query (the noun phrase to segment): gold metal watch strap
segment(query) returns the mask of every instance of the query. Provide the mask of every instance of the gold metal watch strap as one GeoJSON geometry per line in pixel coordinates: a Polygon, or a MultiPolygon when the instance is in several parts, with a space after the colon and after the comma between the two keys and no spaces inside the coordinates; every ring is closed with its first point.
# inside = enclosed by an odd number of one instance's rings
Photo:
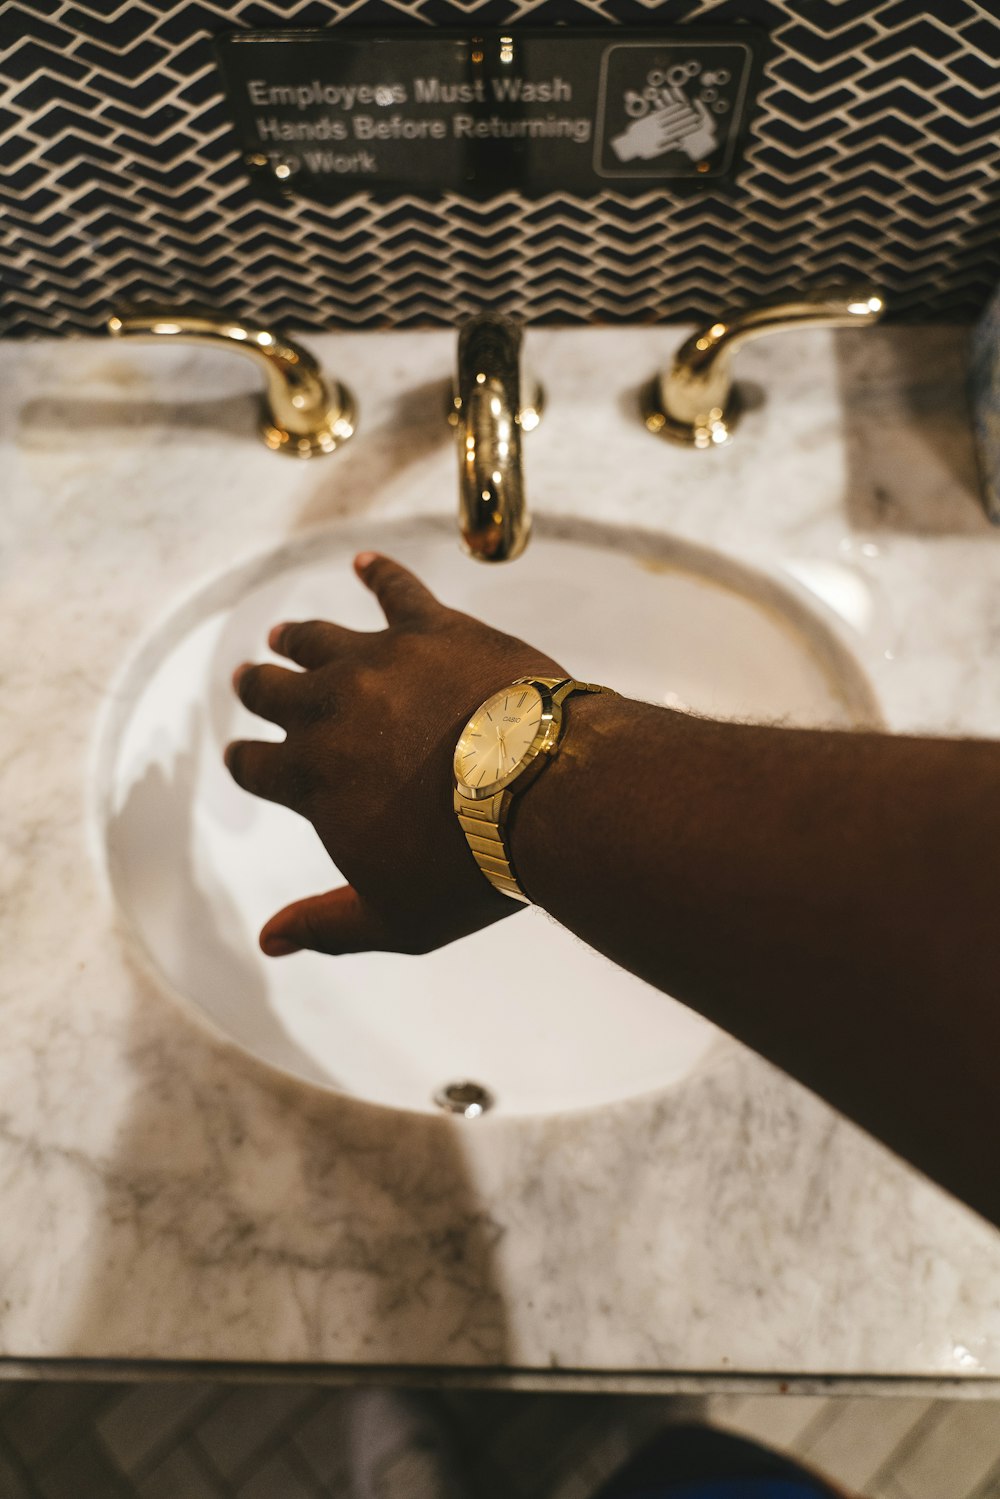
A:
{"type": "MultiPolygon", "coordinates": [[[[519,884],[504,838],[506,822],[516,785],[512,788],[501,791],[485,801],[475,801],[462,797],[456,787],[454,794],[454,806],[461,827],[478,866],[493,886],[507,895],[526,904],[532,903],[519,884]]],[[[586,683],[570,678],[537,678],[523,679],[536,682],[550,689],[553,704],[559,706],[570,695],[577,692],[608,693],[613,690],[597,684],[586,683]]]]}
{"type": "Polygon", "coordinates": [[[510,792],[505,789],[486,801],[476,802],[461,797],[456,788],[454,795],[454,803],[459,822],[478,866],[495,888],[517,900],[528,903],[528,898],[521,889],[511,865],[501,832],[511,798],[510,792]]]}
{"type": "Polygon", "coordinates": [[[595,694],[604,694],[609,693],[614,695],[613,690],[602,685],[589,683],[570,678],[564,679],[544,679],[538,678],[537,681],[543,681],[555,689],[552,693],[553,703],[559,705],[570,695],[581,692],[595,694]]]}

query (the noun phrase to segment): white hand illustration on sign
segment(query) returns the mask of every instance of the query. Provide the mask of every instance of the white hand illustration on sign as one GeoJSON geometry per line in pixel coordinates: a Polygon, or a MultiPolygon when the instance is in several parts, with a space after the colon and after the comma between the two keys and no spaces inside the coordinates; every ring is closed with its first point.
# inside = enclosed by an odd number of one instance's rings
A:
{"type": "Polygon", "coordinates": [[[705,158],[714,150],[718,139],[715,124],[706,106],[700,99],[695,99],[692,106],[700,118],[696,129],[681,140],[681,147],[693,162],[705,158]]]}
{"type": "Polygon", "coordinates": [[[609,145],[621,162],[637,159],[648,160],[672,150],[682,149],[692,161],[704,158],[714,149],[717,142],[717,130],[709,112],[700,99],[690,100],[681,87],[674,85],[666,87],[649,86],[640,94],[628,89],[624,101],[626,113],[633,118],[625,130],[610,140],[609,145]]]}

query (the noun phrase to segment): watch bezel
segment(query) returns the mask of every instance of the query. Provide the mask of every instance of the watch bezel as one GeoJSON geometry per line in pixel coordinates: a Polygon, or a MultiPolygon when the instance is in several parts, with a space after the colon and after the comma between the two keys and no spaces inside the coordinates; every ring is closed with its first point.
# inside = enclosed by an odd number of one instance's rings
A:
{"type": "Polygon", "coordinates": [[[562,719],[562,706],[553,701],[554,688],[534,677],[529,676],[518,679],[490,694],[469,717],[459,736],[459,745],[470,727],[493,699],[516,687],[529,685],[536,689],[542,700],[542,714],[533,739],[516,765],[501,778],[474,788],[463,780],[457,767],[458,744],[453,759],[453,770],[456,789],[464,799],[475,802],[488,800],[524,777],[527,772],[540,770],[557,743],[562,719]]]}

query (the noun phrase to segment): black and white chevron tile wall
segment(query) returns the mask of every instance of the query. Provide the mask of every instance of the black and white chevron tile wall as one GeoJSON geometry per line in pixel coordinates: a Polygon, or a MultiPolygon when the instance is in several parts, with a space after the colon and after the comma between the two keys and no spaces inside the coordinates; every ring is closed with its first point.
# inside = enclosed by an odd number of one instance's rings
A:
{"type": "Polygon", "coordinates": [[[3,331],[17,335],[98,330],[111,303],[138,298],[196,300],[302,328],[450,323],[489,304],[534,322],[697,318],[798,288],[851,277],[871,280],[890,294],[898,316],[910,319],[961,319],[977,313],[1000,274],[1000,6],[948,0],[925,7],[905,0],[384,0],[10,0],[0,10],[0,203],[2,210],[3,331]],[[379,204],[359,192],[334,209],[299,200],[279,208],[256,200],[245,176],[211,51],[211,37],[232,27],[466,25],[483,25],[752,23],[769,31],[773,43],[749,146],[734,189],[691,198],[658,191],[634,198],[608,192],[589,200],[556,193],[532,202],[510,192],[481,202],[450,194],[432,203],[410,196],[379,204]]]}

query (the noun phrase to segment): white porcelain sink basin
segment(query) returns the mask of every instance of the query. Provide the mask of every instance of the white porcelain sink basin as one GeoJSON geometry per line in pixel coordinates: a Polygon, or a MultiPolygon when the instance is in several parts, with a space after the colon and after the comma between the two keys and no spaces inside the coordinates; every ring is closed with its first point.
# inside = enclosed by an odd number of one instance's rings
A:
{"type": "Polygon", "coordinates": [[[277,553],[220,577],[158,628],[127,666],[102,727],[97,802],[111,884],[129,932],[162,983],[235,1043],[266,1062],[309,1082],[395,1108],[433,1112],[441,1088],[468,1079],[484,1088],[498,1113],[534,1113],[590,1107],[674,1084],[702,1062],[718,1033],[682,1006],[619,970],[534,909],[425,958],[377,954],[330,958],[308,953],[271,961],[259,952],[256,935],[265,919],[288,901],[340,882],[307,822],[236,788],[222,765],[222,748],[232,737],[282,737],[245,711],[231,692],[230,673],[244,659],[268,659],[266,632],[278,620],[326,616],[358,629],[382,627],[379,609],[351,572],[351,557],[364,546],[385,550],[415,569],[444,600],[540,645],[582,678],[607,683],[630,695],[721,716],[840,726],[879,721],[870,685],[823,614],[802,602],[803,595],[712,553],[636,533],[537,520],[535,537],[521,561],[492,568],[465,559],[450,521],[416,520],[386,527],[348,525],[304,537],[277,553]],[[533,974],[522,1004],[513,1007],[502,970],[515,942],[521,971],[533,974]],[[466,980],[472,964],[477,976],[473,999],[466,980]],[[496,967],[495,987],[483,980],[496,967]]]}

